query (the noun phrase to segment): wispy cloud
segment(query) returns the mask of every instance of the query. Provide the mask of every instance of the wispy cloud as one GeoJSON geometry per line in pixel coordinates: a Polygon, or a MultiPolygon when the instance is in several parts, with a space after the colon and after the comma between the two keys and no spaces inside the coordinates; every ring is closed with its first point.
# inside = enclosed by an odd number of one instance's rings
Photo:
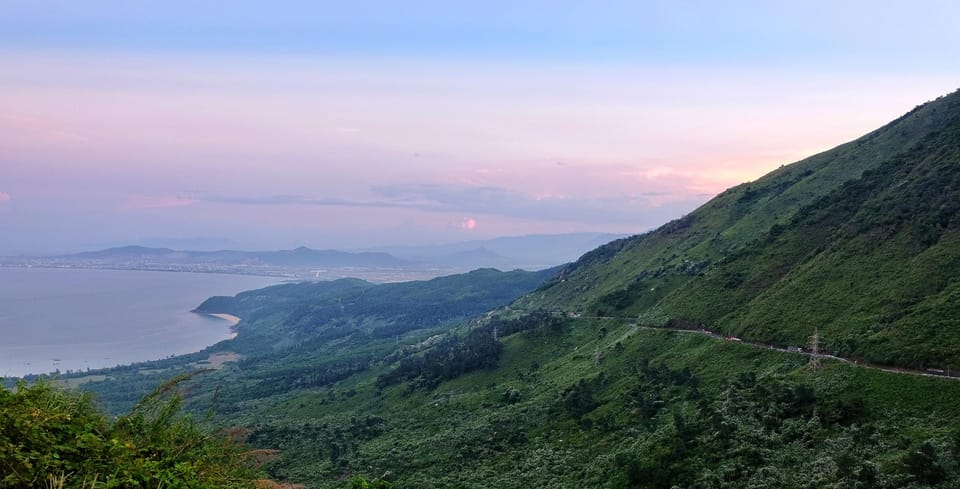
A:
{"type": "MultiPolygon", "coordinates": [[[[563,195],[530,195],[503,187],[429,183],[379,185],[371,189],[380,199],[358,200],[292,195],[260,196],[229,196],[221,195],[198,197],[203,202],[261,206],[284,205],[339,207],[395,208],[435,213],[458,213],[470,215],[482,214],[520,219],[596,223],[625,224],[643,227],[654,225],[689,211],[707,199],[710,195],[702,194],[666,199],[666,192],[641,192],[631,195],[618,195],[599,198],[574,197],[563,195]]],[[[475,228],[476,220],[469,218],[463,222],[473,221],[475,228]]]]}
{"type": "Polygon", "coordinates": [[[9,193],[5,192],[0,192],[0,204],[9,203],[12,199],[12,198],[9,193]]]}
{"type": "Polygon", "coordinates": [[[198,202],[194,198],[186,196],[174,195],[162,195],[158,196],[144,195],[134,195],[127,198],[121,207],[124,209],[152,209],[171,208],[188,206],[198,202]]]}
{"type": "Polygon", "coordinates": [[[531,195],[501,187],[473,187],[458,185],[432,184],[399,184],[376,187],[372,189],[377,193],[398,202],[426,211],[447,212],[478,213],[528,219],[575,222],[598,222],[602,223],[647,225],[690,210],[705,199],[701,197],[675,199],[669,203],[658,202],[642,193],[614,195],[599,197],[579,197],[568,195],[531,195]]]}
{"type": "Polygon", "coordinates": [[[248,205],[295,205],[318,206],[365,207],[408,207],[400,203],[396,203],[384,201],[365,201],[334,198],[325,198],[297,195],[248,196],[218,195],[210,195],[200,198],[203,202],[248,205]]]}
{"type": "Polygon", "coordinates": [[[27,137],[49,143],[86,143],[90,141],[89,137],[72,131],[64,129],[49,121],[34,117],[5,113],[0,113],[0,127],[18,137],[27,137]]]}

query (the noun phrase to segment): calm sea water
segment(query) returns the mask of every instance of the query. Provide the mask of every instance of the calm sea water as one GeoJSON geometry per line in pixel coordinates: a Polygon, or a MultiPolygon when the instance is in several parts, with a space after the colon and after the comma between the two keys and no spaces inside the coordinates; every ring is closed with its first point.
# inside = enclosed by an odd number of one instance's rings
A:
{"type": "Polygon", "coordinates": [[[231,336],[229,321],[188,312],[212,295],[233,295],[241,291],[263,287],[280,282],[278,278],[219,274],[67,269],[0,268],[0,377],[59,371],[93,369],[155,359],[197,351],[231,336]]]}

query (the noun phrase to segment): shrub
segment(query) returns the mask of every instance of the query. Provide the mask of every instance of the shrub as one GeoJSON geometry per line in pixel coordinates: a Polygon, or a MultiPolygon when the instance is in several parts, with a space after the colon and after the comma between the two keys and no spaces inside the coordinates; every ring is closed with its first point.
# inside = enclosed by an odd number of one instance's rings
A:
{"type": "Polygon", "coordinates": [[[175,488],[251,488],[257,472],[252,461],[248,460],[240,443],[222,434],[205,430],[190,418],[181,414],[177,385],[190,376],[181,376],[163,385],[144,399],[131,413],[111,421],[98,411],[88,395],[64,390],[41,380],[30,386],[21,380],[14,390],[0,389],[0,488],[31,488],[35,487],[72,488],[154,487],[175,488]]]}

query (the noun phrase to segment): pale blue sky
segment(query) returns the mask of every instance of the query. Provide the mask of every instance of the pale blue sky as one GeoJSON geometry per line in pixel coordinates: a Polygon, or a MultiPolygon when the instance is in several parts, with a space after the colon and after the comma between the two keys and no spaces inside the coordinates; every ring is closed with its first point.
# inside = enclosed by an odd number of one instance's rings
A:
{"type": "Polygon", "coordinates": [[[512,1],[456,2],[445,1],[361,2],[285,1],[141,1],[107,0],[80,2],[73,0],[5,1],[0,19],[0,43],[10,50],[36,49],[225,54],[241,53],[433,58],[459,60],[478,58],[503,61],[607,63],[710,64],[831,67],[837,69],[876,69],[885,72],[901,67],[936,72],[951,71],[950,61],[960,40],[956,23],[960,18],[960,3],[947,0],[927,0],[912,2],[834,1],[775,2],[767,1],[634,1],[626,2],[512,1]]]}
{"type": "Polygon", "coordinates": [[[951,1],[879,2],[641,2],[382,2],[0,1],[0,235],[0,253],[73,249],[159,237],[225,236],[245,247],[346,247],[447,241],[513,234],[579,231],[641,232],[689,211],[722,189],[865,133],[919,104],[960,87],[956,60],[960,37],[960,3],[951,1]]]}

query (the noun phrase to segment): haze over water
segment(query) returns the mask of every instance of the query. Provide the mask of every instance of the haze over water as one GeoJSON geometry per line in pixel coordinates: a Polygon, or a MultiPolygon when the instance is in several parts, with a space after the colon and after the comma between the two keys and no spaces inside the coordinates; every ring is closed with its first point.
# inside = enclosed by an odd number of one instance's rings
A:
{"type": "Polygon", "coordinates": [[[270,277],[218,274],[70,269],[0,268],[0,377],[59,371],[93,369],[156,359],[197,351],[230,337],[230,323],[224,320],[189,312],[209,296],[228,295],[277,283],[281,279],[270,277]]]}

